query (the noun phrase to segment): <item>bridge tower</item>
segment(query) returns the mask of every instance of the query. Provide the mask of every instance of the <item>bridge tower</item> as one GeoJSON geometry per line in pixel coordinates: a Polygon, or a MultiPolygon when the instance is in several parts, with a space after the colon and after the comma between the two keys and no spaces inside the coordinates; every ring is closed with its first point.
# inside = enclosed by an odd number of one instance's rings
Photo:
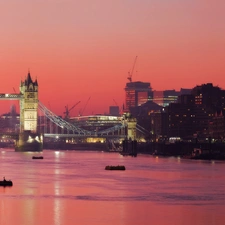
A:
{"type": "Polygon", "coordinates": [[[136,118],[128,118],[127,121],[127,136],[128,140],[132,140],[132,141],[136,140],[136,126],[137,122],[136,118]]]}
{"type": "Polygon", "coordinates": [[[128,114],[125,114],[125,117],[127,125],[127,136],[125,140],[123,140],[123,150],[122,155],[138,156],[137,155],[137,149],[136,132],[136,128],[137,122],[136,118],[132,117],[130,113],[126,113],[128,114]]]}
{"type": "Polygon", "coordinates": [[[43,139],[42,135],[38,133],[37,129],[38,117],[38,84],[37,79],[33,82],[29,71],[27,77],[24,81],[21,81],[20,88],[20,92],[23,96],[20,100],[20,130],[19,139],[16,143],[16,146],[15,150],[18,151],[42,151],[43,149],[43,139]]]}

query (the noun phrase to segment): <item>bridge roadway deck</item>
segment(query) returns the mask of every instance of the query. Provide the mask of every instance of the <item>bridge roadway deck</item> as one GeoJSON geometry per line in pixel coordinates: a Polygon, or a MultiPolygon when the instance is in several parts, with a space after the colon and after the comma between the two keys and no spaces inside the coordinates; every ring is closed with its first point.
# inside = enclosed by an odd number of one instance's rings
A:
{"type": "MultiPolygon", "coordinates": [[[[126,135],[108,135],[92,134],[89,135],[85,134],[86,135],[82,134],[62,134],[48,133],[44,133],[44,135],[43,136],[47,138],[64,138],[69,137],[67,138],[78,137],[82,137],[86,138],[90,137],[97,138],[126,138],[126,135]]],[[[0,133],[0,136],[1,138],[5,136],[5,138],[7,138],[18,139],[19,135],[18,133],[0,133]]]]}
{"type": "Polygon", "coordinates": [[[84,134],[86,135],[82,134],[56,134],[50,133],[46,133],[45,132],[44,137],[55,138],[61,138],[65,137],[64,138],[68,137],[72,138],[73,137],[85,137],[100,138],[126,138],[126,135],[107,135],[91,134],[90,135],[84,134]]]}
{"type": "Polygon", "coordinates": [[[12,93],[6,94],[0,93],[0,100],[7,100],[5,99],[10,100],[19,100],[23,98],[23,95],[21,94],[15,94],[17,93],[13,94],[12,93]]]}

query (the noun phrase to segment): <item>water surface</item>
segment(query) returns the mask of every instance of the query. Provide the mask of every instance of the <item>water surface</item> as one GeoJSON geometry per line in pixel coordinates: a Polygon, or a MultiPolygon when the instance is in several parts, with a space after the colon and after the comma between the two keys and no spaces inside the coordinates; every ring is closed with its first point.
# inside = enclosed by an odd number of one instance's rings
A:
{"type": "Polygon", "coordinates": [[[147,225],[151,224],[164,225],[170,224],[177,225],[188,225],[192,224],[203,225],[224,224],[225,218],[225,162],[215,161],[196,161],[174,157],[164,158],[145,155],[138,155],[138,157],[124,157],[116,153],[110,153],[91,151],[61,151],[45,150],[41,154],[16,152],[12,149],[0,149],[0,174],[13,181],[13,187],[0,187],[0,224],[38,225],[42,224],[67,225],[116,225],[147,225]],[[106,165],[125,165],[126,171],[110,171],[104,169],[106,165]],[[35,155],[44,155],[44,160],[31,159],[35,155]]]}

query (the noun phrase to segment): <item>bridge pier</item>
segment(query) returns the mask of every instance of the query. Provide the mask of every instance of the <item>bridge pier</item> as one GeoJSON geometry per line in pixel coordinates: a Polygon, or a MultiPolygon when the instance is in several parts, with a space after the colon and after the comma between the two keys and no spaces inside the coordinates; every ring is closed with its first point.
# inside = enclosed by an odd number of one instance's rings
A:
{"type": "Polygon", "coordinates": [[[43,151],[43,137],[42,135],[37,133],[33,133],[29,131],[25,131],[19,134],[19,140],[16,141],[15,150],[16,151],[21,152],[32,151],[34,152],[39,151],[43,151]]]}
{"type": "Polygon", "coordinates": [[[126,115],[127,122],[127,136],[123,141],[123,150],[121,154],[125,156],[126,155],[128,155],[136,157],[137,155],[137,149],[136,132],[136,128],[137,122],[136,118],[134,118],[129,114],[126,115]]]}

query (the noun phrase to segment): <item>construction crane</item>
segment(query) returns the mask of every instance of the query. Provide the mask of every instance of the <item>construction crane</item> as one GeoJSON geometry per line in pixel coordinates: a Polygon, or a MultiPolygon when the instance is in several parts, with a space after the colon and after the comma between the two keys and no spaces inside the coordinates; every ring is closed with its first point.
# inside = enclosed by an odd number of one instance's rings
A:
{"type": "Polygon", "coordinates": [[[113,100],[115,104],[119,109],[119,114],[121,114],[122,110],[122,108],[120,108],[114,98],[113,100]]]}
{"type": "Polygon", "coordinates": [[[132,77],[135,66],[137,59],[137,55],[135,58],[131,72],[128,72],[128,76],[127,78],[131,83],[132,81],[132,77]]]}
{"type": "Polygon", "coordinates": [[[91,97],[89,97],[82,111],[80,111],[80,116],[83,116],[84,111],[91,97]]]}
{"type": "Polygon", "coordinates": [[[48,104],[49,108],[51,111],[51,106],[49,101],[48,104]]]}
{"type": "Polygon", "coordinates": [[[68,119],[69,118],[69,114],[72,109],[81,102],[79,100],[77,103],[73,105],[69,110],[68,106],[69,105],[65,106],[65,110],[66,109],[64,113],[65,115],[65,119],[68,119]]]}
{"type": "Polygon", "coordinates": [[[113,100],[116,106],[118,106],[117,102],[116,102],[114,98],[113,100]]]}

